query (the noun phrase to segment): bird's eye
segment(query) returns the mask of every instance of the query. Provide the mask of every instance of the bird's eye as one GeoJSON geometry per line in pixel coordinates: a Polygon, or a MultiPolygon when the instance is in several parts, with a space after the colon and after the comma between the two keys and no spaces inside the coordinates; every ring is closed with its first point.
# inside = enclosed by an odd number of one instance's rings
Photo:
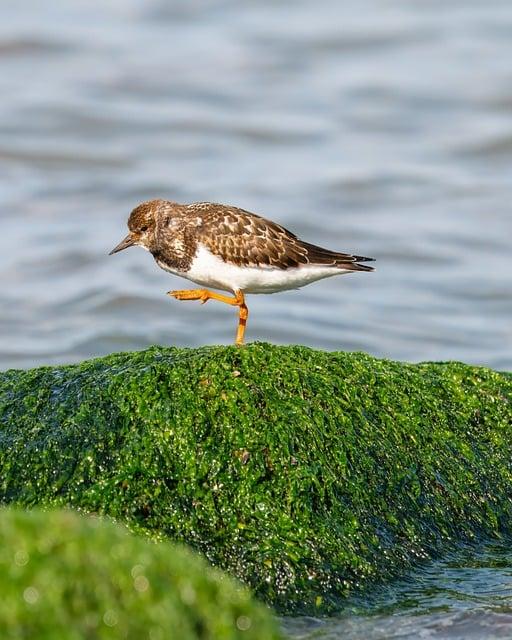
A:
{"type": "Polygon", "coordinates": [[[146,226],[142,226],[140,230],[142,231],[140,232],[144,232],[147,231],[148,227],[149,226],[144,225],[146,226]]]}

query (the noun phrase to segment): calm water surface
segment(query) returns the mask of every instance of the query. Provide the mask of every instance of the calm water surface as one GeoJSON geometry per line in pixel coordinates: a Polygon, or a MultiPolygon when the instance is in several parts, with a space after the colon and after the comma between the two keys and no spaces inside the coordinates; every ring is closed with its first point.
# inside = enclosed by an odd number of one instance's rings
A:
{"type": "Polygon", "coordinates": [[[249,339],[308,345],[332,350],[365,350],[377,355],[411,360],[458,359],[512,370],[512,214],[512,6],[511,2],[375,0],[366,1],[308,0],[251,1],[77,0],[71,3],[3,0],[0,10],[0,211],[0,367],[26,367],[46,363],[69,362],[110,352],[159,344],[197,345],[233,341],[236,322],[234,310],[212,302],[206,306],[168,300],[164,292],[188,284],[159,270],[147,253],[137,248],[109,258],[106,253],[123,237],[128,211],[142,199],[165,197],[183,201],[211,200],[236,204],[275,219],[315,243],[377,257],[378,272],[324,281],[299,291],[250,298],[249,339]]]}
{"type": "MultiPolygon", "coordinates": [[[[508,1],[315,0],[190,0],[75,0],[71,3],[3,0],[0,9],[0,280],[0,368],[61,363],[152,344],[196,345],[232,342],[236,323],[234,310],[212,302],[205,307],[169,300],[164,293],[188,284],[159,270],[146,252],[135,248],[109,258],[106,253],[124,236],[127,213],[141,200],[158,197],[187,201],[210,200],[236,204],[275,219],[312,242],[376,257],[378,272],[324,281],[296,292],[250,298],[249,339],[304,344],[323,349],[364,350],[376,355],[409,360],[458,359],[512,371],[512,4],[508,1]]],[[[473,638],[510,637],[510,565],[495,569],[490,551],[489,567],[436,565],[396,595],[397,607],[326,621],[296,619],[287,623],[291,636],[313,638],[473,638]]]]}

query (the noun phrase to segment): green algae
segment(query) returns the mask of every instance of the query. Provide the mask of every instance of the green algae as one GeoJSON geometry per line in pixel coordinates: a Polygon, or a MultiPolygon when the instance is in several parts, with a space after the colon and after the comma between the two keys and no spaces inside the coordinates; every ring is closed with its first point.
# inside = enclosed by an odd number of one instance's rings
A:
{"type": "Polygon", "coordinates": [[[512,532],[512,377],[489,370],[457,363],[407,364],[375,359],[363,353],[324,353],[304,348],[251,344],[244,348],[222,347],[199,349],[152,348],[138,353],[117,354],[71,366],[0,373],[0,497],[4,503],[66,505],[119,518],[136,530],[187,543],[249,585],[258,596],[284,612],[329,611],[342,605],[343,598],[407,571],[413,564],[463,542],[512,532]]]}
{"type": "Polygon", "coordinates": [[[156,543],[131,535],[124,527],[96,518],[80,516],[72,511],[27,511],[5,508],[0,510],[0,634],[2,639],[73,640],[93,639],[160,640],[175,638],[182,640],[276,640],[280,637],[269,611],[252,600],[249,592],[185,548],[166,542],[156,543]]]}

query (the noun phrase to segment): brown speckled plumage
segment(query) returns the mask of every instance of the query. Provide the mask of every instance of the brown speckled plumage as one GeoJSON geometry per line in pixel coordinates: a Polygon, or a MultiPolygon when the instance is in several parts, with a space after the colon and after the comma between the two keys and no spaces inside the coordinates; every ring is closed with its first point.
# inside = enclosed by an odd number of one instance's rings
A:
{"type": "Polygon", "coordinates": [[[140,204],[132,212],[127,223],[132,234],[147,230],[152,232],[152,240],[148,247],[159,265],[183,272],[188,271],[199,242],[225,262],[240,266],[287,269],[304,265],[332,266],[351,271],[373,271],[372,267],[358,263],[371,261],[371,258],[332,251],[302,241],[294,234],[278,224],[237,207],[205,202],[186,205],[162,200],[154,200],[140,204]]]}
{"type": "Polygon", "coordinates": [[[321,279],[356,271],[373,271],[372,267],[362,264],[373,258],[332,251],[302,241],[295,235],[276,223],[236,207],[204,202],[186,205],[164,200],[152,200],[141,204],[132,211],[128,221],[129,233],[110,253],[116,253],[136,244],[150,251],[161,268],[198,284],[202,288],[168,291],[169,295],[179,300],[198,300],[203,303],[214,300],[238,307],[239,321],[235,341],[237,345],[243,344],[248,313],[245,297],[247,293],[271,293],[298,288],[321,279]],[[210,288],[226,291],[232,295],[215,293],[210,288]]]}

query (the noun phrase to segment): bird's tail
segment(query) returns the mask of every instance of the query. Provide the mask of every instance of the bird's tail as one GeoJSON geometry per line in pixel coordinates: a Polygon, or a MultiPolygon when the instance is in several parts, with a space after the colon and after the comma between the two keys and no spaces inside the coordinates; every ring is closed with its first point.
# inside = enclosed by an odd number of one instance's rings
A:
{"type": "MultiPolygon", "coordinates": [[[[371,262],[375,261],[375,258],[353,255],[354,261],[355,262],[351,263],[353,266],[353,270],[370,272],[375,270],[375,268],[370,266],[359,264],[361,262],[371,262]]],[[[348,268],[346,266],[340,264],[340,267],[348,268]]]]}
{"type": "Polygon", "coordinates": [[[305,242],[301,244],[307,249],[309,262],[313,264],[324,265],[330,265],[335,266],[341,269],[352,271],[374,271],[374,268],[366,265],[358,264],[362,262],[371,262],[376,259],[373,258],[332,251],[305,242]]]}

